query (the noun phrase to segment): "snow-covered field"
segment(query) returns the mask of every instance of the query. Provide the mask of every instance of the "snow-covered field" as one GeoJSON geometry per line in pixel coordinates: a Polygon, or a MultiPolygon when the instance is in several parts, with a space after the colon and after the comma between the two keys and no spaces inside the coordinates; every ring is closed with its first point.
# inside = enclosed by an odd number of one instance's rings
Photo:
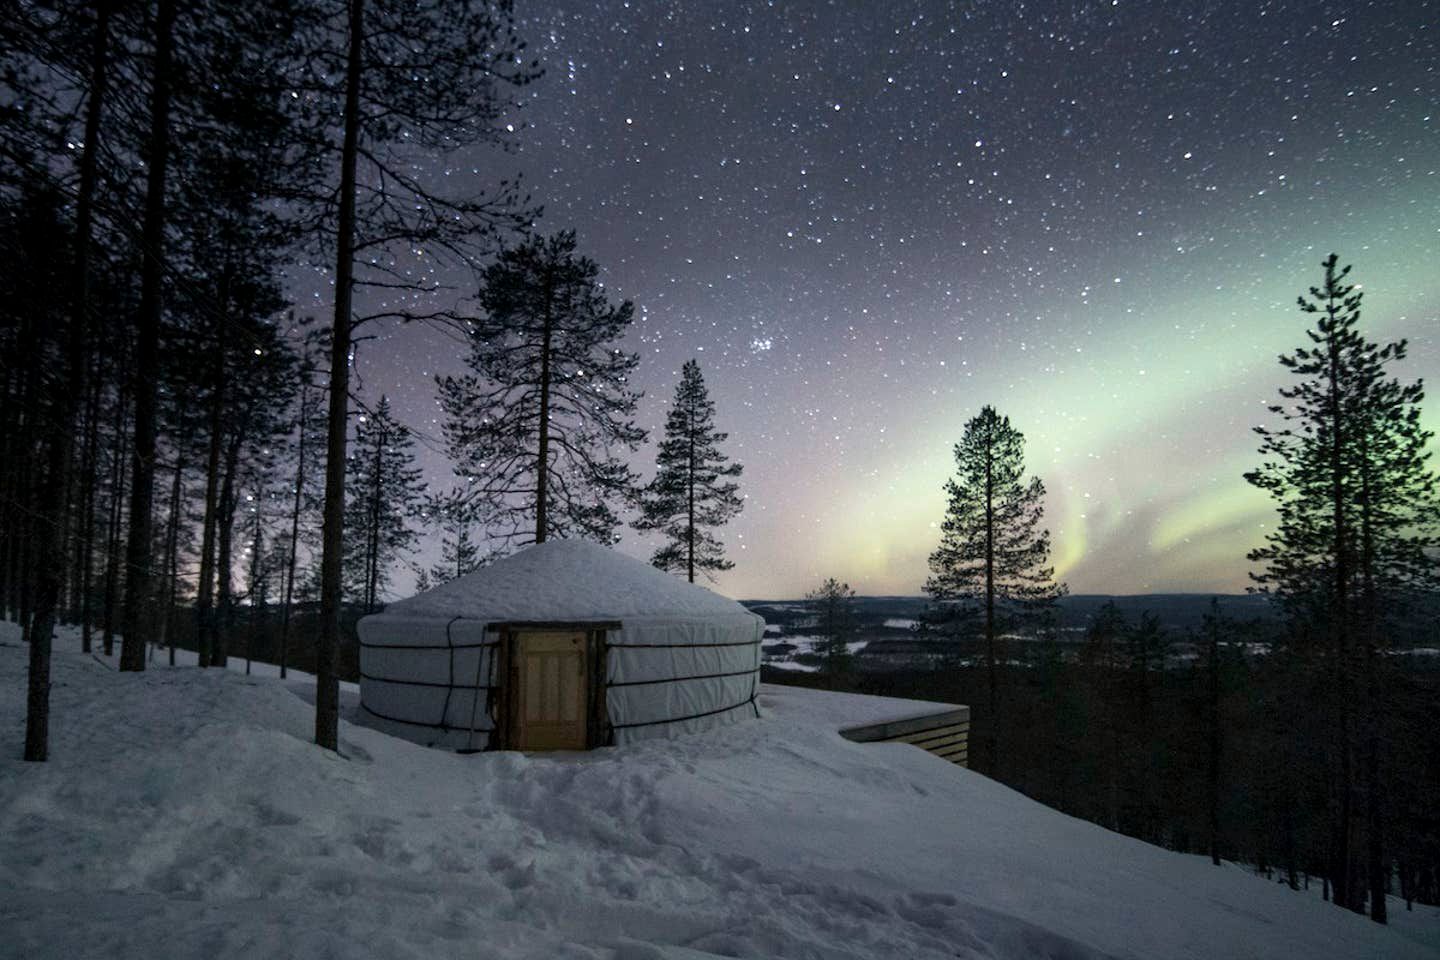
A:
{"type": "MultiPolygon", "coordinates": [[[[777,642],[791,645],[795,649],[779,654],[764,652],[762,658],[763,665],[782,669],[803,672],[815,672],[819,670],[818,664],[801,662],[794,658],[800,656],[817,654],[825,642],[825,638],[809,635],[786,635],[777,642]]],[[[854,641],[846,644],[847,651],[853,655],[864,649],[870,641],[854,641]]]]}
{"type": "Polygon", "coordinates": [[[342,725],[343,759],[314,748],[306,682],[182,668],[122,674],[74,651],[66,634],[56,646],[51,762],[22,764],[25,653],[12,626],[0,625],[0,950],[4,957],[408,958],[499,957],[695,960],[718,956],[828,958],[1398,958],[1440,958],[1436,911],[1396,912],[1397,928],[1385,929],[1234,868],[1162,851],[1053,812],[980,776],[906,745],[853,745],[834,732],[846,718],[889,706],[781,687],[764,689],[765,718],[686,739],[564,756],[485,754],[466,757],[424,749],[348,722],[342,725]]]}

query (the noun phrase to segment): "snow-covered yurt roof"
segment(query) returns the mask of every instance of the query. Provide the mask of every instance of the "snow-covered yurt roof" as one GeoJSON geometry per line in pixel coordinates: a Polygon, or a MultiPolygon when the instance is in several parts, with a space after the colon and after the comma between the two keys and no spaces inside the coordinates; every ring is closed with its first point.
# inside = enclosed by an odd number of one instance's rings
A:
{"type": "Polygon", "coordinates": [[[389,604],[385,615],[409,618],[461,618],[494,622],[692,619],[740,618],[759,619],[734,601],[602,545],[580,540],[558,540],[535,545],[480,569],[415,596],[389,604]]]}
{"type": "Polygon", "coordinates": [[[553,541],[533,546],[455,580],[388,606],[383,613],[362,618],[359,622],[361,708],[392,731],[426,744],[473,749],[478,743],[512,739],[502,724],[521,691],[532,683],[528,672],[506,666],[506,647],[517,638],[584,630],[590,637],[582,672],[604,708],[586,728],[596,742],[621,744],[639,739],[697,731],[759,713],[756,707],[764,620],[730,599],[606,547],[583,541],[553,541]]]}

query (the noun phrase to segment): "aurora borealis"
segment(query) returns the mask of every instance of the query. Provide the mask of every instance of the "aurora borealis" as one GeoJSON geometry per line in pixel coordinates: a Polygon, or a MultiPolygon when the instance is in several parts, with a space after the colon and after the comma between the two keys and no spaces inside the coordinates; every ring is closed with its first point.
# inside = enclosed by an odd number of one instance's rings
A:
{"type": "MultiPolygon", "coordinates": [[[[952,444],[983,403],[993,404],[1027,435],[1029,467],[1046,481],[1057,572],[1075,592],[1242,591],[1248,579],[1245,552],[1262,538],[1270,510],[1240,476],[1257,461],[1252,431],[1286,378],[1275,357],[1304,339],[1295,297],[1320,277],[1320,260],[1335,250],[1366,291],[1364,326],[1373,337],[1411,340],[1400,376],[1440,382],[1440,19],[1434,3],[1120,3],[520,3],[521,27],[548,73],[524,91],[513,152],[467,158],[450,176],[521,171],[544,212],[537,230],[573,228],[614,294],[636,301],[644,425],[658,429],[684,360],[698,357],[735,458],[744,464],[745,513],[721,533],[737,565],[716,587],[735,597],[796,597],[831,575],[868,594],[920,592],[937,535],[952,444]]],[[[389,328],[356,359],[366,395],[390,394],[400,417],[427,437],[423,461],[432,484],[449,485],[449,465],[439,451],[432,376],[455,364],[456,344],[438,330],[389,328]]],[[[628,530],[620,549],[648,556],[644,539],[628,530]]],[[[1431,393],[1426,420],[1440,426],[1440,398],[1431,393]]],[[[649,476],[653,444],[635,462],[649,476]]]]}

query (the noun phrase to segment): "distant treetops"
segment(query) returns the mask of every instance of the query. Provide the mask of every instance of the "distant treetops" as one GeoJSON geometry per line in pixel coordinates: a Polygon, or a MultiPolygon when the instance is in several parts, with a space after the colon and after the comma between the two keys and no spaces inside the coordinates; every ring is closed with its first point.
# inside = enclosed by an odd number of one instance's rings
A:
{"type": "Polygon", "coordinates": [[[954,446],[957,474],[944,485],[948,500],[940,544],[928,559],[932,573],[924,588],[934,600],[983,616],[988,636],[1000,620],[1029,615],[1064,592],[1053,581],[1053,567],[1049,563],[1051,545],[1049,532],[1041,526],[1045,488],[1039,477],[1025,477],[1023,434],[988,404],[966,426],[961,441],[954,446]]]}
{"type": "Polygon", "coordinates": [[[639,479],[616,451],[637,449],[647,433],[633,422],[640,394],[629,383],[640,357],[617,348],[634,317],[631,301],[612,303],[599,281],[596,262],[577,253],[574,231],[563,231],[547,237],[536,236],[503,250],[483,273],[479,295],[483,314],[471,324],[467,374],[437,378],[444,436],[460,482],[463,502],[488,525],[490,537],[508,544],[539,543],[551,538],[580,537],[613,544],[619,521],[615,510],[632,497],[639,479]]]}
{"type": "Polygon", "coordinates": [[[648,433],[634,422],[641,393],[630,386],[639,357],[618,347],[634,318],[632,302],[612,302],[599,282],[596,262],[578,254],[573,230],[545,237],[533,237],[503,250],[483,274],[479,298],[484,314],[472,323],[466,374],[437,378],[445,438],[460,484],[442,512],[451,525],[483,524],[487,540],[505,547],[555,538],[579,537],[613,545],[618,539],[619,511],[632,504],[640,510],[635,529],[660,532],[665,540],[652,559],[658,568],[684,573],[692,582],[697,571],[709,574],[733,567],[713,531],[737,516],[743,503],[734,480],[742,470],[718,449],[728,436],[714,428],[714,409],[696,361],[686,362],[658,452],[656,477],[644,486],[621,454],[636,451],[648,433]]]}
{"type": "Polygon", "coordinates": [[[1041,526],[1045,488],[1039,477],[1025,477],[1023,434],[988,404],[967,424],[960,442],[953,448],[958,472],[944,487],[949,498],[940,543],[929,559],[932,574],[924,587],[936,604],[928,620],[930,628],[951,632],[982,627],[988,689],[980,768],[994,776],[999,762],[996,734],[998,701],[996,674],[1001,633],[1037,620],[1066,589],[1054,582],[1049,532],[1041,526]]]}
{"type": "Polygon", "coordinates": [[[651,558],[657,568],[684,573],[692,584],[698,570],[713,578],[713,572],[731,569],[735,565],[724,556],[723,545],[712,531],[740,514],[744,504],[735,479],[743,470],[718,448],[729,436],[714,429],[715,404],[710,400],[697,360],[686,361],[665,426],[665,434],[657,454],[657,474],[641,493],[639,518],[633,524],[638,531],[661,531],[664,541],[651,558]]]}

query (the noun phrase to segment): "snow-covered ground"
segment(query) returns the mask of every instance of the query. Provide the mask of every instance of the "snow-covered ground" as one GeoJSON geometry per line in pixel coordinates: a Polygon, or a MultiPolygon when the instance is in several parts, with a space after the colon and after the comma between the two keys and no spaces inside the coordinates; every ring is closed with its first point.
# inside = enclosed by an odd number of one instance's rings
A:
{"type": "MultiPolygon", "coordinates": [[[[242,652],[241,656],[230,655],[227,659],[227,668],[234,672],[260,677],[280,679],[279,665],[261,661],[252,661],[248,666],[242,652]]],[[[57,652],[78,653],[80,649],[80,637],[78,628],[62,624],[56,628],[55,639],[57,652]]],[[[112,670],[118,670],[120,642],[117,637],[111,656],[104,656],[102,646],[97,636],[92,645],[93,650],[91,657],[95,662],[112,670]]],[[[169,668],[170,651],[166,648],[151,646],[147,651],[147,668],[169,668]]],[[[21,634],[18,625],[7,621],[0,621],[0,643],[20,644],[21,634]]],[[[174,652],[175,666],[180,667],[194,667],[198,661],[197,652],[177,647],[174,652]]],[[[314,684],[314,675],[290,667],[286,672],[288,680],[308,688],[314,684]]],[[[358,697],[358,684],[341,682],[341,691],[358,697]]]]}
{"type": "Polygon", "coordinates": [[[762,694],[765,718],[686,738],[565,756],[459,755],[428,750],[345,721],[341,733],[344,758],[314,748],[306,682],[180,667],[124,675],[74,651],[67,633],[56,646],[51,762],[22,764],[25,653],[12,626],[0,625],[0,953],[16,957],[598,958],[602,960],[696,960],[718,956],[830,958],[1437,958],[1436,912],[1396,910],[1397,926],[1388,930],[1230,866],[1162,851],[1054,812],[976,774],[908,746],[851,744],[835,732],[846,718],[914,708],[770,686],[762,694]]]}

